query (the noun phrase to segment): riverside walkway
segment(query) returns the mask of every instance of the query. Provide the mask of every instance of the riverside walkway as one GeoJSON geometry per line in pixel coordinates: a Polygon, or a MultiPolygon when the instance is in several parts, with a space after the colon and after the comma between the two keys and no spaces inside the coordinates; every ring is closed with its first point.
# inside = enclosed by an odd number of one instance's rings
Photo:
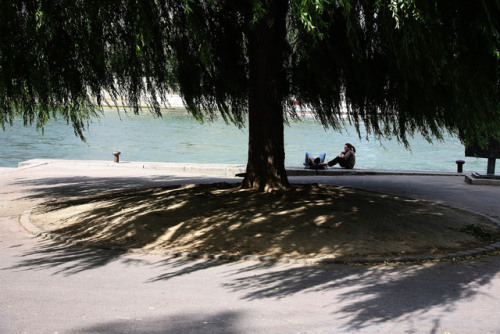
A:
{"type": "MultiPolygon", "coordinates": [[[[34,237],[19,225],[19,217],[35,204],[54,199],[87,195],[116,190],[191,183],[236,182],[235,174],[244,171],[244,166],[146,163],[125,162],[118,164],[98,161],[33,160],[14,168],[0,168],[0,333],[297,333],[375,333],[380,332],[447,333],[500,333],[500,323],[497,319],[497,302],[500,295],[500,255],[466,260],[395,266],[311,266],[249,262],[226,262],[163,257],[77,247],[46,239],[34,237]]],[[[320,183],[347,186],[441,203],[486,215],[494,219],[500,219],[500,187],[488,185],[472,185],[464,182],[464,175],[453,173],[417,173],[410,171],[367,171],[348,175],[333,171],[328,175],[289,175],[292,183],[320,183]]],[[[298,174],[311,172],[297,168],[298,174]]]]}

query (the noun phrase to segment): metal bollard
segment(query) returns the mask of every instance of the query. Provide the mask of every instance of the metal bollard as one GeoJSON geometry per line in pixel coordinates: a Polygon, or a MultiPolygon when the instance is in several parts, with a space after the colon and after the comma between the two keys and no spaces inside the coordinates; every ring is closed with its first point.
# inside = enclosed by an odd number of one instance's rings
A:
{"type": "Polygon", "coordinates": [[[113,152],[114,158],[114,163],[119,163],[119,155],[122,153],[119,151],[115,151],[113,152]]]}
{"type": "Polygon", "coordinates": [[[496,158],[492,157],[494,158],[489,157],[491,158],[488,158],[487,173],[487,175],[494,175],[495,173],[495,166],[496,158]]]}
{"type": "Polygon", "coordinates": [[[463,166],[465,163],[465,161],[463,160],[456,160],[457,168],[457,173],[462,173],[463,171],[463,166]]]}

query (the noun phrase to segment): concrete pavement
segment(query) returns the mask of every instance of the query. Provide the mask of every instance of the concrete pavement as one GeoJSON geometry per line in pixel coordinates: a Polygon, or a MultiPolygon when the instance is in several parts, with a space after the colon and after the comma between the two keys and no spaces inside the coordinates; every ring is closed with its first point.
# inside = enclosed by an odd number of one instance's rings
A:
{"type": "MultiPolygon", "coordinates": [[[[18,223],[19,215],[37,203],[58,198],[65,198],[116,190],[187,183],[238,182],[238,178],[213,173],[209,176],[191,172],[149,168],[127,168],[87,162],[46,161],[14,169],[0,169],[0,333],[284,333],[338,333],[351,332],[374,333],[384,332],[441,333],[500,333],[500,323],[497,319],[497,301],[500,296],[500,256],[474,259],[458,263],[448,262],[398,266],[310,266],[248,262],[231,263],[173,258],[80,248],[34,237],[22,229],[18,223]]],[[[437,202],[500,218],[500,187],[471,185],[464,182],[463,176],[447,176],[377,175],[302,176],[290,177],[292,183],[314,182],[348,186],[437,202]]]]}

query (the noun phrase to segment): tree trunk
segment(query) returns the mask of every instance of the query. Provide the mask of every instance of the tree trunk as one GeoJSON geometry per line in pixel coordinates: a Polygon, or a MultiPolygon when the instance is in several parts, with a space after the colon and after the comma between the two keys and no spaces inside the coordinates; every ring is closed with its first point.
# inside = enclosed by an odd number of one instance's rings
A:
{"type": "Polygon", "coordinates": [[[284,55],[286,44],[286,27],[285,22],[288,4],[283,0],[264,1],[267,10],[264,17],[257,22],[248,34],[249,46],[249,61],[250,65],[249,80],[249,141],[247,171],[246,175],[242,183],[242,187],[268,191],[288,188],[289,184],[285,169],[284,130],[283,102],[286,90],[286,82],[283,71],[284,55]]]}

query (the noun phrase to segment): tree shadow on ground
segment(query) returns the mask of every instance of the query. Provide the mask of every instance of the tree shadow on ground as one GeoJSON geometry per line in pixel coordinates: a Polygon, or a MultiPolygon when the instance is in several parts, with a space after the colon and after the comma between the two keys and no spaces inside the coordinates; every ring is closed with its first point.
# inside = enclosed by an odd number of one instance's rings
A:
{"type": "MultiPolygon", "coordinates": [[[[63,199],[72,198],[76,196],[91,196],[121,190],[126,190],[150,187],[159,187],[169,185],[176,185],[198,183],[204,183],[215,182],[219,179],[199,177],[186,177],[163,175],[155,175],[144,177],[100,177],[80,176],[58,177],[52,177],[36,179],[20,180],[11,183],[11,185],[29,189],[29,194],[23,198],[28,199],[63,199]]],[[[224,177],[219,180],[224,180],[224,177]]]]}
{"type": "Polygon", "coordinates": [[[196,313],[184,314],[175,314],[163,317],[141,319],[140,321],[130,320],[120,320],[103,323],[98,324],[81,329],[70,331],[73,333],[102,333],[111,334],[115,333],[119,334],[124,333],[150,334],[159,333],[210,333],[231,334],[241,332],[238,326],[239,314],[235,312],[224,312],[208,315],[196,313]]]}
{"type": "MultiPolygon", "coordinates": [[[[246,268],[244,274],[239,268],[232,273],[236,278],[224,286],[235,292],[245,292],[243,298],[250,300],[271,298],[276,299],[286,298],[298,293],[324,293],[331,301],[323,307],[334,309],[331,315],[345,324],[345,329],[352,330],[362,329],[368,326],[396,320],[407,321],[434,308],[440,308],[447,312],[453,312],[455,302],[477,296],[480,288],[488,285],[498,272],[500,258],[495,257],[484,260],[473,260],[457,264],[451,263],[430,263],[422,265],[380,266],[358,266],[298,267],[269,270],[264,270],[258,265],[246,268]]],[[[491,299],[496,301],[496,296],[492,295],[491,299]]],[[[434,320],[439,324],[439,319],[434,320]]]]}
{"type": "MultiPolygon", "coordinates": [[[[51,241],[40,241],[37,247],[23,254],[20,262],[17,266],[7,269],[24,270],[39,270],[59,268],[54,274],[71,275],[105,266],[118,259],[124,259],[146,267],[153,265],[161,268],[162,273],[150,278],[148,282],[164,281],[176,277],[198,273],[204,274],[216,267],[222,266],[227,267],[224,288],[241,295],[242,300],[284,299],[302,293],[326,293],[329,301],[323,308],[332,312],[332,319],[337,319],[345,324],[345,330],[363,329],[373,324],[379,324],[393,320],[403,320],[425,313],[434,308],[441,308],[446,312],[453,312],[455,303],[461,300],[478,296],[497,274],[500,267],[500,257],[494,257],[484,260],[472,260],[457,264],[445,263],[391,267],[387,266],[297,266],[265,264],[229,264],[211,261],[191,261],[184,259],[165,259],[153,264],[124,257],[121,251],[106,251],[58,244],[51,241]]],[[[65,199],[70,196],[88,195],[103,199],[108,194],[101,194],[106,189],[132,188],[129,178],[111,180],[107,178],[71,179],[56,179],[42,180],[32,183],[36,188],[31,196],[38,199],[47,198],[65,199]],[[110,182],[117,181],[116,188],[108,186],[110,182]]],[[[144,192],[137,192],[133,207],[150,206],[151,214],[163,203],[145,200],[144,192]]],[[[233,206],[230,201],[220,208],[229,212],[233,206]]],[[[186,209],[203,211],[203,206],[193,208],[185,204],[186,209]]],[[[96,211],[93,220],[103,216],[96,211]]],[[[435,328],[439,326],[439,319],[434,319],[435,328]]],[[[152,186],[148,182],[133,185],[152,186]]],[[[131,200],[124,194],[123,200],[131,200]]],[[[209,237],[219,238],[218,234],[209,237]]],[[[241,198],[243,204],[247,199],[241,198]]],[[[173,183],[179,179],[171,179],[173,183]]],[[[307,208],[307,202],[302,205],[307,208]]],[[[155,191],[150,189],[141,191],[155,191]]]]}
{"type": "MultiPolygon", "coordinates": [[[[351,266],[341,265],[319,266],[281,265],[271,263],[206,261],[181,258],[166,258],[152,261],[137,255],[131,257],[117,251],[99,250],[59,244],[52,241],[43,240],[32,250],[24,252],[18,265],[1,270],[55,270],[53,275],[73,275],[106,266],[115,261],[120,261],[126,266],[140,267],[142,272],[150,268],[153,275],[144,283],[154,283],[191,275],[202,275],[212,278],[214,269],[219,277],[223,277],[220,286],[244,300],[250,301],[271,299],[284,301],[297,295],[312,294],[318,301],[318,307],[324,312],[331,314],[331,323],[343,330],[356,331],[388,322],[400,322],[408,325],[415,317],[424,316],[433,309],[441,309],[445,313],[454,312],[456,302],[477,297],[483,293],[497,274],[500,267],[500,257],[471,260],[459,263],[447,262],[416,265],[374,266],[351,266]]],[[[115,322],[93,326],[91,332],[108,329],[118,332],[128,326],[122,323],[115,322]]],[[[433,326],[439,329],[440,319],[436,316],[432,321],[433,326]]],[[[181,320],[179,325],[183,328],[188,325],[181,320]]],[[[496,300],[496,296],[491,295],[491,300],[496,300]]],[[[228,327],[226,331],[231,332],[232,327],[228,327]]]]}
{"type": "Polygon", "coordinates": [[[221,183],[206,185],[190,185],[126,190],[46,203],[35,210],[31,217],[33,222],[45,230],[72,238],[136,248],[184,251],[214,254],[263,255],[301,257],[328,256],[334,257],[357,256],[374,257],[404,254],[413,255],[440,253],[469,249],[487,244],[500,236],[500,228],[482,217],[435,204],[342,187],[307,185],[293,188],[287,192],[265,193],[238,189],[234,184],[221,183]],[[479,230],[491,236],[491,240],[479,240],[471,231],[479,230]],[[465,229],[473,224],[477,229],[465,229]]]}
{"type": "Polygon", "coordinates": [[[33,249],[26,251],[21,255],[19,264],[6,268],[1,268],[4,270],[21,270],[40,271],[50,269],[57,269],[54,274],[68,275],[73,275],[90,270],[103,267],[119,258],[125,251],[113,250],[107,250],[84,247],[78,247],[49,240],[40,240],[33,249]]]}

